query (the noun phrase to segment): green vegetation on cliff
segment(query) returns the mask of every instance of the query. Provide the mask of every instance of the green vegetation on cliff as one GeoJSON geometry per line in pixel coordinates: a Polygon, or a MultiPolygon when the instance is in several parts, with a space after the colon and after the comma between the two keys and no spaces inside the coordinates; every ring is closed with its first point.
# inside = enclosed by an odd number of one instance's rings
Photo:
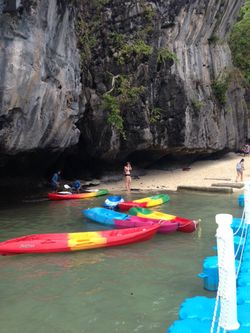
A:
{"type": "MultiPolygon", "coordinates": [[[[160,35],[160,30],[161,15],[158,9],[146,0],[140,0],[131,12],[125,4],[115,5],[112,1],[104,0],[98,0],[88,1],[74,0],[77,4],[77,18],[75,24],[79,53],[81,58],[82,82],[84,86],[96,91],[102,107],[105,111],[107,118],[107,123],[125,139],[126,137],[124,120],[128,118],[126,112],[130,110],[140,110],[148,112],[150,123],[157,123],[161,118],[162,110],[158,105],[156,98],[153,94],[148,95],[148,90],[153,89],[149,77],[162,70],[170,68],[177,59],[176,55],[167,47],[159,47],[157,40],[160,35]],[[114,21],[111,12],[120,18],[114,21]],[[125,16],[119,16],[124,12],[125,16]]],[[[90,102],[87,107],[92,107],[90,102]]]]}
{"type": "Polygon", "coordinates": [[[144,91],[145,87],[141,86],[137,86],[133,85],[133,76],[116,75],[118,76],[113,76],[112,81],[112,88],[107,92],[103,95],[103,104],[104,108],[108,111],[107,122],[111,125],[121,134],[124,139],[126,138],[126,134],[124,130],[124,123],[122,115],[122,110],[135,103],[139,97],[144,91]]]}
{"type": "Polygon", "coordinates": [[[91,58],[92,53],[92,49],[96,46],[97,42],[97,41],[96,37],[92,34],[92,27],[85,22],[80,16],[77,21],[75,26],[77,35],[78,37],[78,48],[80,49],[81,63],[82,64],[91,58]]]}
{"type": "Polygon", "coordinates": [[[161,118],[161,115],[163,111],[161,108],[157,107],[153,107],[150,111],[149,120],[151,124],[157,123],[161,118]]]}
{"type": "Polygon", "coordinates": [[[230,76],[227,74],[221,74],[223,75],[219,75],[215,80],[214,79],[211,85],[213,92],[220,105],[223,106],[226,104],[227,96],[226,98],[226,93],[228,89],[230,82],[230,76]]]}
{"type": "Polygon", "coordinates": [[[157,62],[161,64],[165,64],[165,62],[170,61],[172,61],[177,62],[177,58],[176,54],[171,51],[167,48],[162,48],[158,50],[157,61],[157,62]]]}
{"type": "Polygon", "coordinates": [[[191,101],[192,107],[197,111],[198,111],[204,106],[204,102],[198,99],[194,98],[192,98],[191,101]]]}
{"type": "Polygon", "coordinates": [[[141,62],[144,57],[148,58],[152,53],[153,52],[153,48],[142,40],[136,40],[131,43],[127,43],[123,45],[123,47],[119,50],[118,57],[118,63],[123,65],[126,61],[130,61],[132,57],[136,57],[137,60],[141,62]]]}
{"type": "Polygon", "coordinates": [[[240,15],[238,20],[234,26],[231,34],[230,43],[230,47],[232,51],[233,59],[234,64],[241,70],[249,85],[250,83],[250,38],[249,34],[250,30],[250,0],[246,0],[244,5],[241,10],[240,15]]]}
{"type": "Polygon", "coordinates": [[[109,124],[115,127],[121,135],[125,138],[125,134],[124,130],[123,119],[121,115],[120,107],[118,99],[110,94],[111,93],[107,93],[103,95],[104,104],[104,108],[108,110],[109,110],[108,116],[107,120],[109,124]]]}

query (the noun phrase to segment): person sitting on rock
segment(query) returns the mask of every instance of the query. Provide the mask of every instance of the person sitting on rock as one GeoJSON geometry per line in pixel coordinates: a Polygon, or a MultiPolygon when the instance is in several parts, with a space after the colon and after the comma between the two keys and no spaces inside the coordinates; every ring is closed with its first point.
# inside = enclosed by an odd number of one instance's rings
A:
{"type": "Polygon", "coordinates": [[[241,149],[241,154],[243,154],[243,156],[244,156],[250,153],[250,146],[247,144],[243,145],[243,147],[241,149]]]}

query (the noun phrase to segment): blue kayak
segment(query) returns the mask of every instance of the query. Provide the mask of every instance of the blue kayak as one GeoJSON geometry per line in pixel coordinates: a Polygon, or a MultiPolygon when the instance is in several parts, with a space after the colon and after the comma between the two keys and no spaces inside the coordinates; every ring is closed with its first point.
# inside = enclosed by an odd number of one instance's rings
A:
{"type": "Polygon", "coordinates": [[[150,219],[142,217],[134,216],[129,215],[112,210],[99,207],[91,208],[82,211],[83,215],[88,218],[98,223],[107,225],[114,228],[122,229],[127,228],[146,227],[154,225],[159,225],[157,232],[162,233],[169,233],[177,230],[179,226],[178,222],[173,222],[169,221],[150,219]]]}
{"type": "Polygon", "coordinates": [[[85,210],[82,211],[83,215],[89,219],[96,222],[105,224],[110,225],[115,225],[115,223],[114,219],[125,220],[129,218],[131,216],[130,215],[105,208],[99,207],[95,207],[93,208],[89,208],[85,210]]]}

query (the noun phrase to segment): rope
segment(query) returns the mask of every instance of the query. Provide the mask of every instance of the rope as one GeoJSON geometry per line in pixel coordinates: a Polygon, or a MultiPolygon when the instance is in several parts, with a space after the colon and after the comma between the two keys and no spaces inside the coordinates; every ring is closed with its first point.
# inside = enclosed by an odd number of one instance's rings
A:
{"type": "MultiPolygon", "coordinates": [[[[217,292],[215,305],[214,310],[213,317],[211,325],[210,333],[213,333],[214,332],[214,328],[216,320],[218,308],[219,302],[220,301],[219,296],[218,289],[219,291],[219,285],[218,288],[217,292]]],[[[219,284],[220,286],[220,283],[219,284]]]]}
{"type": "Polygon", "coordinates": [[[248,225],[244,222],[243,222],[244,220],[245,212],[245,208],[242,213],[241,222],[238,228],[234,234],[234,235],[237,234],[240,229],[243,223],[243,225],[243,227],[241,231],[240,239],[239,244],[235,253],[235,258],[237,257],[240,247],[241,243],[242,245],[242,247],[239,260],[239,265],[237,269],[236,276],[237,279],[239,273],[242,261],[243,254],[245,246],[247,233],[248,229],[248,225]]]}
{"type": "Polygon", "coordinates": [[[246,228],[246,223],[243,223],[243,228],[241,230],[240,241],[235,254],[235,256],[236,258],[241,244],[242,243],[242,239],[246,237],[244,235],[246,228]]]}
{"type": "Polygon", "coordinates": [[[245,235],[243,244],[241,253],[239,261],[239,265],[236,273],[236,278],[238,278],[238,276],[240,269],[242,261],[243,253],[244,253],[244,249],[246,241],[246,237],[248,232],[248,225],[245,225],[245,235]]]}
{"type": "Polygon", "coordinates": [[[243,254],[245,246],[247,233],[248,227],[248,225],[244,222],[245,210],[244,210],[242,214],[241,221],[240,225],[234,234],[235,236],[240,229],[243,223],[243,226],[242,230],[241,231],[240,240],[237,249],[235,253],[235,258],[237,257],[240,247],[241,244],[242,246],[239,261],[239,263],[236,274],[236,278],[238,278],[238,276],[240,269],[242,261],[243,254]]]}
{"type": "Polygon", "coordinates": [[[234,233],[234,235],[236,235],[238,231],[239,231],[244,220],[245,212],[245,207],[242,214],[242,215],[240,224],[238,228],[234,233]]]}

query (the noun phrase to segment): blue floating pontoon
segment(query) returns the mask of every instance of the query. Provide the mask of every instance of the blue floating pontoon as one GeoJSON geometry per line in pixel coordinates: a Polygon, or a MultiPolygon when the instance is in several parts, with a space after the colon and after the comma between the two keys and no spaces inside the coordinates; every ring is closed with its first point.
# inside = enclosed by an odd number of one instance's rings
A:
{"type": "Polygon", "coordinates": [[[183,320],[179,320],[174,322],[172,326],[170,326],[167,332],[168,333],[208,333],[210,332],[211,324],[212,324],[211,320],[208,320],[202,321],[198,319],[185,319],[183,320]]]}
{"type": "MultiPolygon", "coordinates": [[[[240,327],[236,330],[224,330],[223,320],[217,330],[220,308],[220,301],[224,299],[223,306],[227,301],[226,296],[220,293],[218,298],[208,298],[204,296],[198,296],[186,299],[179,308],[179,319],[172,324],[167,331],[167,333],[208,333],[212,332],[243,333],[250,333],[250,238],[247,226],[243,218],[233,218],[232,227],[234,234],[234,252],[237,260],[235,260],[237,291],[237,318],[232,318],[232,323],[229,322],[230,327],[237,327],[239,322],[240,327]],[[216,313],[214,313],[216,304],[217,304],[216,313]]],[[[212,256],[204,259],[203,266],[203,272],[197,275],[204,279],[204,289],[214,291],[218,289],[219,282],[218,261],[218,256],[212,256]]],[[[244,207],[244,193],[238,197],[238,202],[240,207],[244,207]]],[[[250,193],[250,182],[247,188],[250,193]]],[[[232,302],[232,307],[236,304],[232,302]]],[[[223,266],[222,271],[223,274],[223,266]]]]}
{"type": "Polygon", "coordinates": [[[250,272],[250,266],[249,262],[245,261],[247,262],[243,262],[241,263],[240,272],[242,273],[246,272],[250,272]]]}
{"type": "Polygon", "coordinates": [[[182,304],[179,311],[179,318],[182,319],[193,318],[197,318],[203,320],[208,320],[212,319],[215,305],[215,298],[208,298],[204,296],[197,296],[195,297],[186,299],[182,304]]]}
{"type": "Polygon", "coordinates": [[[237,291],[237,303],[240,304],[246,303],[250,303],[250,287],[249,285],[247,286],[238,286],[237,291]]]}
{"type": "MultiPolygon", "coordinates": [[[[190,319],[178,320],[176,321],[168,328],[167,333],[210,333],[212,324],[212,320],[202,320],[198,319],[194,318],[196,319],[190,319]]],[[[226,333],[250,333],[250,325],[249,327],[247,323],[246,325],[241,325],[239,329],[237,330],[227,330],[226,333]]],[[[244,316],[249,317],[249,311],[248,313],[246,312],[250,309],[244,309],[244,316]]],[[[214,331],[215,332],[217,332],[217,325],[215,322],[214,331]]],[[[223,332],[222,328],[219,332],[223,332]]],[[[242,312],[243,308],[239,310],[242,312]]],[[[247,319],[249,324],[249,320],[249,319],[245,318],[247,319]]]]}
{"type": "Polygon", "coordinates": [[[243,272],[245,273],[240,273],[240,274],[237,280],[237,285],[242,287],[243,286],[250,286],[250,272],[243,272]]]}
{"type": "Polygon", "coordinates": [[[204,259],[203,266],[203,272],[197,275],[201,278],[204,279],[204,289],[211,291],[216,291],[218,287],[219,276],[218,275],[218,257],[216,256],[210,256],[212,257],[207,257],[204,259]]]}
{"type": "MultiPolygon", "coordinates": [[[[216,256],[210,256],[212,257],[207,257],[204,259],[203,268],[203,272],[197,275],[201,278],[204,279],[204,289],[211,291],[216,291],[218,288],[219,281],[218,262],[218,257],[216,256]]],[[[237,272],[239,264],[239,260],[235,260],[235,262],[236,272],[237,272]]]]}

